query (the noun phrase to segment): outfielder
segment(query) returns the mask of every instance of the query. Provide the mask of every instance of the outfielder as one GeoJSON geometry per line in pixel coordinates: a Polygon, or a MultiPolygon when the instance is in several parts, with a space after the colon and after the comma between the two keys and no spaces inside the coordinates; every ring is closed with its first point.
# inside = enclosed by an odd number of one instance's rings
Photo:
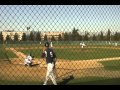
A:
{"type": "Polygon", "coordinates": [[[84,42],[82,43],[80,43],[80,45],[82,49],[86,46],[84,42]]]}
{"type": "Polygon", "coordinates": [[[43,58],[46,57],[47,69],[46,78],[43,85],[47,85],[47,80],[48,82],[49,78],[51,79],[54,85],[57,85],[56,78],[56,76],[54,72],[55,68],[55,64],[56,60],[55,62],[56,58],[56,55],[54,51],[52,50],[54,49],[49,48],[49,42],[46,42],[45,45],[45,49],[43,49],[43,52],[41,57],[43,58]]]}
{"type": "Polygon", "coordinates": [[[118,46],[118,43],[115,43],[115,46],[118,46]]]}
{"type": "Polygon", "coordinates": [[[50,44],[51,48],[53,47],[52,41],[50,44]]]}

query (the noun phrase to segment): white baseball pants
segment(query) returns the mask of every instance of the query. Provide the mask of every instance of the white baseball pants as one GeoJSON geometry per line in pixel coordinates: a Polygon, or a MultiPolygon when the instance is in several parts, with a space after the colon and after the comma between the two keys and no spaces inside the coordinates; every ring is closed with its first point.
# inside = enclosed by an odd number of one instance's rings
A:
{"type": "Polygon", "coordinates": [[[51,79],[54,85],[57,85],[55,73],[54,75],[54,64],[52,63],[48,63],[47,66],[47,70],[46,77],[45,81],[43,85],[47,85],[47,80],[48,82],[49,78],[51,79]]]}

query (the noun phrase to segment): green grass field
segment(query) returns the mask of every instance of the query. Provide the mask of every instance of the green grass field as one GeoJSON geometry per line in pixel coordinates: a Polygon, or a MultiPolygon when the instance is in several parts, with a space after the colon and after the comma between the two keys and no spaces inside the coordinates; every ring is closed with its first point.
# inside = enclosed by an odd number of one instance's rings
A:
{"type": "MultiPolygon", "coordinates": [[[[60,48],[62,49],[56,48],[55,51],[57,55],[58,58],[60,59],[75,60],[81,60],[96,59],[104,58],[119,57],[120,55],[120,49],[105,48],[87,48],[83,50],[82,50],[79,48],[60,48]]],[[[31,49],[29,50],[19,50],[22,52],[26,54],[29,54],[30,52],[37,58],[41,58],[40,55],[41,57],[42,49],[31,49]]]]}
{"type": "Polygon", "coordinates": [[[119,71],[120,69],[120,60],[113,60],[111,61],[101,61],[99,62],[103,64],[101,65],[104,65],[104,69],[114,71],[119,71]]]}
{"type": "MultiPolygon", "coordinates": [[[[86,50],[81,50],[79,46],[79,43],[81,42],[77,41],[72,41],[68,42],[63,41],[59,42],[53,42],[53,44],[55,47],[59,47],[59,48],[55,48],[56,53],[58,58],[60,59],[75,60],[80,60],[95,59],[114,57],[119,57],[119,55],[120,49],[116,50],[118,49],[111,49],[115,47],[114,44],[113,46],[114,42],[112,42],[113,44],[109,45],[108,42],[104,41],[98,42],[89,41],[85,42],[89,48],[84,49],[86,50]],[[98,48],[90,48],[92,47],[100,47],[98,48]],[[103,48],[101,47],[110,47],[108,48],[103,48]],[[63,47],[65,48],[60,48],[62,47],[63,47]],[[77,48],[72,48],[75,47],[77,48]]],[[[35,48],[33,47],[43,48],[44,46],[43,42],[40,46],[39,42],[31,42],[29,43],[24,43],[12,44],[8,44],[4,45],[7,47],[5,48],[11,48],[11,47],[19,49],[20,48],[34,48],[32,49],[24,50],[19,50],[22,52],[26,54],[27,56],[30,52],[31,53],[36,57],[34,58],[42,58],[40,57],[41,55],[42,49],[34,49],[35,48]]],[[[7,52],[9,56],[9,58],[15,57],[15,55],[12,55],[14,54],[10,51],[7,52]],[[10,52],[10,55],[9,53],[10,52]]],[[[4,58],[4,55],[1,55],[0,58],[4,58]]],[[[120,48],[120,45],[116,46],[119,48],[120,48]]],[[[2,51],[0,52],[1,54],[2,52],[2,51]]],[[[120,43],[119,41],[118,43],[120,43]]]]}
{"type": "Polygon", "coordinates": [[[0,49],[0,59],[5,59],[14,58],[18,57],[11,51],[9,50],[5,50],[2,46],[0,49]]]}
{"type": "Polygon", "coordinates": [[[86,78],[82,78],[71,80],[71,81],[66,84],[68,85],[120,85],[120,78],[114,78],[110,79],[103,77],[84,77],[86,78]]]}
{"type": "MultiPolygon", "coordinates": [[[[60,85],[120,85],[120,78],[112,78],[112,79],[104,77],[85,77],[76,79],[71,78],[67,78],[61,81],[59,81],[57,82],[59,86],[60,85]]],[[[41,85],[44,83],[41,81],[42,82],[38,81],[18,81],[4,80],[0,80],[0,85],[41,85]]],[[[52,85],[52,82],[50,81],[49,80],[48,85],[52,85]]]]}
{"type": "MultiPolygon", "coordinates": [[[[74,60],[83,60],[96,59],[105,58],[120,57],[120,49],[114,49],[114,46],[98,45],[89,45],[89,48],[86,48],[83,50],[76,45],[68,45],[70,44],[66,45],[68,46],[64,45],[63,44],[61,49],[61,45],[56,45],[55,51],[57,55],[58,61],[59,59],[74,60]],[[103,48],[101,47],[105,47],[104,46],[109,48],[103,48]],[[94,47],[99,47],[97,48],[92,48],[94,47]]],[[[115,78],[111,79],[106,77],[96,77],[90,76],[92,77],[85,77],[81,78],[73,79],[70,80],[66,79],[62,81],[58,81],[58,85],[64,84],[62,85],[120,85],[120,78],[115,78]]],[[[5,47],[9,48],[12,47],[17,48],[17,50],[22,52],[27,55],[30,53],[36,58],[41,58],[42,49],[34,49],[34,47],[43,47],[43,45],[40,46],[39,44],[32,44],[24,45],[26,44],[20,45],[16,45],[12,44],[8,46],[5,47]],[[20,47],[27,48],[29,49],[24,49],[23,50],[19,49],[20,47]],[[28,48],[32,48],[30,49],[28,48]]],[[[32,85],[42,85],[43,82],[37,81],[16,81],[6,80],[0,79],[0,85],[32,85]]],[[[111,61],[100,61],[100,62],[104,67],[105,70],[112,71],[120,71],[120,60],[115,60],[111,61]]],[[[17,57],[13,52],[8,49],[9,50],[5,50],[5,49],[1,47],[0,50],[0,59],[12,58],[16,58],[17,57]]],[[[120,46],[116,46],[119,48],[120,48],[120,46]]]]}
{"type": "Polygon", "coordinates": [[[13,80],[15,81],[11,80],[0,80],[0,85],[42,85],[42,82],[41,82],[35,81],[37,82],[33,81],[17,81],[13,80]]]}
{"type": "MultiPolygon", "coordinates": [[[[96,59],[105,58],[118,57],[120,56],[119,51],[120,53],[120,49],[112,49],[116,46],[112,45],[105,44],[107,43],[105,42],[93,42],[87,41],[89,42],[85,42],[89,48],[84,49],[86,50],[81,50],[81,48],[79,46],[79,42],[53,42],[53,45],[58,48],[55,48],[55,49],[57,56],[60,59],[75,60],[81,60],[96,59]],[[97,48],[91,48],[93,47],[99,47],[97,48]],[[109,47],[107,48],[101,48],[103,47],[109,47]],[[60,47],[65,47],[63,48],[60,47]]],[[[38,42],[36,45],[33,41],[33,43],[27,44],[28,43],[24,44],[26,43],[16,44],[7,44],[5,45],[7,49],[8,48],[16,48],[20,51],[26,54],[27,56],[30,53],[32,53],[35,58],[41,58],[42,48],[44,47],[44,44],[41,44],[41,46],[38,42]],[[29,48],[26,50],[27,49],[21,50],[19,50],[19,48],[29,48]],[[34,46],[35,47],[39,48],[38,49],[34,49],[34,46]],[[33,49],[31,49],[32,47],[33,49]],[[40,47],[41,49],[39,49],[40,47]]],[[[13,58],[17,56],[16,55],[10,51],[8,49],[7,54],[9,58],[13,58]]],[[[3,50],[0,50],[0,58],[5,58],[7,57],[3,54],[7,52],[3,50]]],[[[117,47],[118,48],[120,48],[119,44],[117,47]]]]}

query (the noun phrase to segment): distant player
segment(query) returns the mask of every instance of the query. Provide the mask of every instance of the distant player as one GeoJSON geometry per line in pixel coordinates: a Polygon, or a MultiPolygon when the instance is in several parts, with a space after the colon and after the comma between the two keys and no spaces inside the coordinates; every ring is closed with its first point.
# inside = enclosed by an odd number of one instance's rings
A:
{"type": "Polygon", "coordinates": [[[30,55],[32,54],[28,55],[25,59],[24,64],[26,66],[32,66],[33,60],[32,56],[30,55]]]}
{"type": "Polygon", "coordinates": [[[84,42],[82,43],[80,43],[80,45],[82,49],[86,46],[84,42]]]}
{"type": "Polygon", "coordinates": [[[53,70],[55,70],[56,56],[55,51],[54,53],[53,49],[49,48],[49,42],[46,42],[45,45],[45,49],[43,49],[43,52],[41,56],[42,58],[46,57],[47,69],[46,78],[43,85],[47,85],[47,80],[48,82],[49,78],[51,79],[54,85],[57,85],[56,78],[56,76],[54,72],[56,72],[53,70]]]}
{"type": "Polygon", "coordinates": [[[111,42],[109,42],[109,45],[111,45],[111,42]]]}
{"type": "Polygon", "coordinates": [[[117,42],[116,44],[115,42],[115,46],[118,46],[117,42]]]}
{"type": "Polygon", "coordinates": [[[52,49],[53,46],[53,43],[51,41],[50,45],[52,49]]]}
{"type": "Polygon", "coordinates": [[[40,44],[41,46],[41,41],[40,44]]]}

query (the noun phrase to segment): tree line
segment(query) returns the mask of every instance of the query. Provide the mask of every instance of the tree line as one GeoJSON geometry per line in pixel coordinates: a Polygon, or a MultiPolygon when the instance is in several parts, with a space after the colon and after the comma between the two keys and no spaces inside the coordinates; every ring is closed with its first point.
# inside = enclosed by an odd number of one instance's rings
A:
{"type": "MultiPolygon", "coordinates": [[[[102,31],[97,34],[92,33],[85,31],[83,35],[83,33],[81,34],[80,34],[78,29],[73,28],[72,32],[66,32],[62,34],[64,35],[59,34],[57,39],[53,36],[50,38],[49,39],[47,35],[44,36],[43,40],[45,41],[49,40],[54,41],[120,41],[120,32],[116,32],[113,34],[110,30],[109,28],[107,32],[105,35],[102,31]]],[[[41,32],[32,32],[32,30],[28,36],[26,33],[23,33],[21,42],[22,41],[40,41],[42,40],[41,36],[41,32]]],[[[16,33],[14,36],[14,41],[20,41],[19,40],[19,35],[16,33]]],[[[6,40],[7,41],[11,41],[11,40],[13,41],[10,37],[11,36],[7,35],[6,40]]],[[[0,34],[0,41],[3,41],[2,31],[0,34]]]]}
{"type": "Polygon", "coordinates": [[[102,31],[96,34],[94,33],[92,33],[85,31],[83,35],[83,33],[81,34],[80,35],[79,30],[74,28],[72,31],[73,32],[66,32],[64,33],[64,37],[61,39],[64,41],[120,41],[120,32],[115,31],[117,32],[114,33],[110,31],[112,30],[108,29],[106,33],[102,32],[102,31]]]}

